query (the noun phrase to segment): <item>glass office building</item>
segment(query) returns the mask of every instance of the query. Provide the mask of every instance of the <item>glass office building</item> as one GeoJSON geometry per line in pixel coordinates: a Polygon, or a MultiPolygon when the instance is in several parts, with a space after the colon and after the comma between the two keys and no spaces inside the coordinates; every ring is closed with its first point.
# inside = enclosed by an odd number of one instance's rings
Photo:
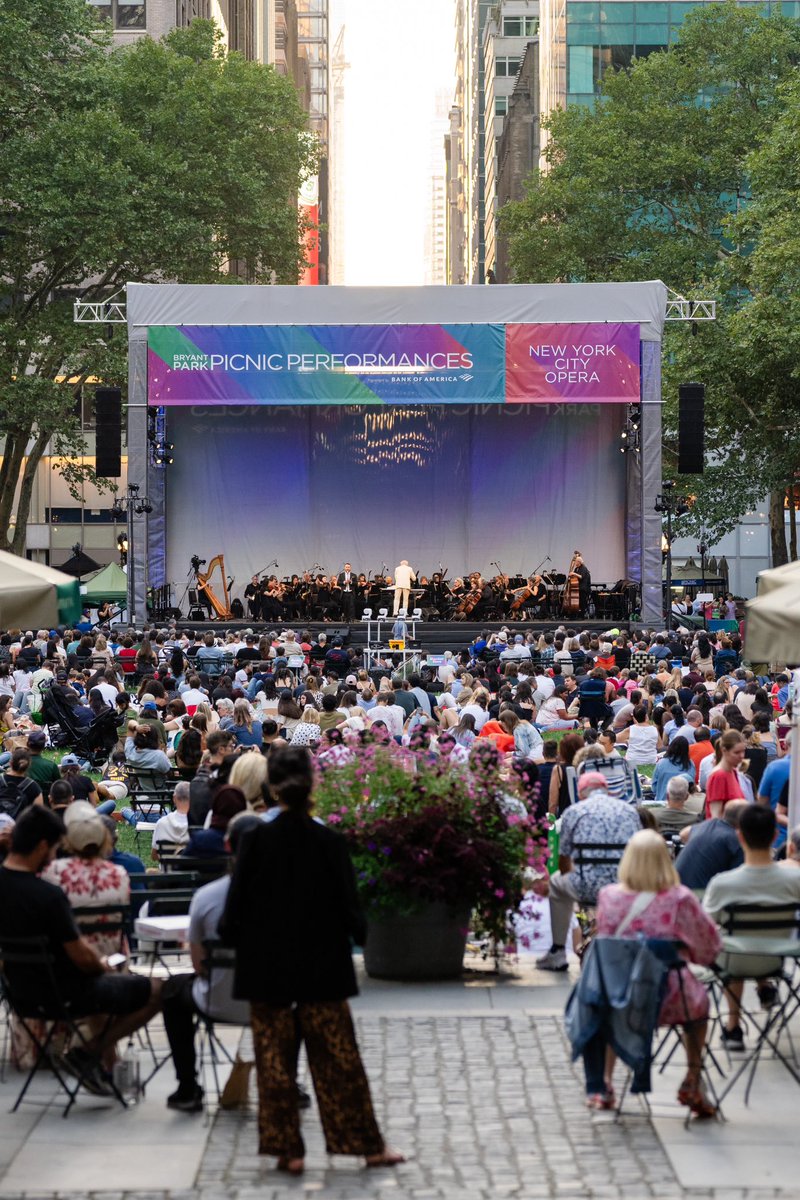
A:
{"type": "MultiPolygon", "coordinates": [[[[541,106],[543,114],[566,104],[592,105],[605,71],[628,66],[634,57],[643,57],[670,44],[674,40],[685,17],[704,4],[705,0],[597,0],[541,0],[541,106]]],[[[766,0],[758,6],[766,13],[780,12],[791,17],[800,17],[800,2],[796,0],[766,0]]]]}

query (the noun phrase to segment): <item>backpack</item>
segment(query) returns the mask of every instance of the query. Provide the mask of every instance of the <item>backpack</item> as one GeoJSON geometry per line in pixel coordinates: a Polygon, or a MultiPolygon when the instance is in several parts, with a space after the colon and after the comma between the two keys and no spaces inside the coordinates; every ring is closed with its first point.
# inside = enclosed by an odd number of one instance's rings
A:
{"type": "Polygon", "coordinates": [[[23,810],[31,805],[39,794],[37,786],[34,781],[27,778],[22,778],[16,787],[8,778],[4,772],[0,777],[0,811],[15,820],[23,810]]]}

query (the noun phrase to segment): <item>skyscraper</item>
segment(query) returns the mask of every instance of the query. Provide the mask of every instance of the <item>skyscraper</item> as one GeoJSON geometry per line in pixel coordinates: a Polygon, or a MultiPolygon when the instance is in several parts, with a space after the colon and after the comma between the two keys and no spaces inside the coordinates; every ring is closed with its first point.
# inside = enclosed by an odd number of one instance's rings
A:
{"type": "Polygon", "coordinates": [[[528,42],[538,34],[539,0],[499,0],[492,9],[483,30],[484,106],[485,147],[484,152],[484,257],[486,278],[497,277],[496,215],[498,205],[497,186],[497,149],[502,133],[509,102],[528,42]]]}
{"type": "Polygon", "coordinates": [[[332,217],[329,236],[329,280],[331,284],[345,284],[345,224],[344,220],[345,166],[345,132],[346,72],[349,68],[345,52],[345,26],[342,26],[336,38],[331,58],[330,73],[331,85],[330,134],[331,146],[329,184],[332,217]]]}
{"type": "Polygon", "coordinates": [[[445,152],[445,138],[449,130],[449,94],[447,90],[439,90],[436,95],[434,117],[431,123],[427,178],[429,199],[427,221],[425,233],[425,284],[443,284],[447,282],[447,186],[445,152]]]}
{"type": "Polygon", "coordinates": [[[458,262],[451,258],[448,264],[448,282],[482,283],[484,279],[484,71],[482,47],[483,28],[493,6],[492,0],[456,0],[456,87],[453,108],[457,110],[458,134],[458,152],[454,154],[452,144],[450,148],[450,171],[457,171],[453,178],[458,180],[459,207],[463,217],[464,244],[458,262]]]}

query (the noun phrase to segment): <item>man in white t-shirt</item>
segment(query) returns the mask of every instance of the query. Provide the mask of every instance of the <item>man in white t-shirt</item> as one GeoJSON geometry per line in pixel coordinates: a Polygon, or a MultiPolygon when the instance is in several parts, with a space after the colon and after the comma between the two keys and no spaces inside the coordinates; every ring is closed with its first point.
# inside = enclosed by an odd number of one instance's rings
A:
{"type": "MultiPolygon", "coordinates": [[[[740,904],[787,905],[786,916],[792,917],[800,904],[800,871],[784,869],[772,859],[772,850],[776,829],[776,818],[772,809],[760,804],[749,804],[742,810],[739,820],[738,837],[744,852],[744,865],[721,873],[711,878],[703,898],[703,906],[712,917],[719,918],[729,906],[740,904]]],[[[777,974],[782,966],[782,958],[752,953],[725,954],[724,950],[718,961],[724,970],[729,970],[735,976],[727,982],[725,989],[728,1000],[728,1018],[722,1034],[723,1043],[730,1050],[740,1051],[744,1049],[739,1000],[745,979],[757,979],[759,997],[764,1007],[772,1006],[777,998],[777,989],[769,977],[777,974]]],[[[760,929],[753,934],[754,941],[771,937],[789,939],[791,929],[776,927],[771,934],[769,928],[760,929]]]]}
{"type": "Polygon", "coordinates": [[[437,678],[439,682],[446,686],[454,681],[456,677],[456,670],[453,664],[453,652],[448,650],[444,654],[444,662],[440,664],[437,670],[437,678]]]}
{"type": "Polygon", "coordinates": [[[392,737],[399,739],[402,735],[405,721],[405,711],[400,705],[393,703],[393,692],[379,691],[377,695],[377,703],[374,709],[370,710],[370,721],[383,721],[392,737]]]}
{"type": "Polygon", "coordinates": [[[541,673],[536,673],[534,680],[534,700],[537,706],[552,695],[555,689],[555,683],[552,677],[541,673]]]}
{"type": "Polygon", "coordinates": [[[153,830],[152,841],[152,859],[158,860],[158,848],[160,844],[165,843],[177,845],[185,845],[189,841],[188,818],[190,803],[190,784],[186,781],[181,781],[176,784],[173,795],[174,810],[164,815],[157,821],[153,830]]]}
{"type": "Polygon", "coordinates": [[[200,687],[200,678],[196,675],[190,675],[187,680],[187,685],[186,689],[180,692],[180,698],[186,706],[188,712],[190,716],[194,715],[194,712],[199,704],[208,703],[209,698],[207,692],[200,687]]]}
{"type": "Polygon", "coordinates": [[[530,652],[529,648],[525,643],[523,635],[516,633],[513,643],[500,653],[500,659],[506,661],[511,660],[530,659],[530,652]]]}

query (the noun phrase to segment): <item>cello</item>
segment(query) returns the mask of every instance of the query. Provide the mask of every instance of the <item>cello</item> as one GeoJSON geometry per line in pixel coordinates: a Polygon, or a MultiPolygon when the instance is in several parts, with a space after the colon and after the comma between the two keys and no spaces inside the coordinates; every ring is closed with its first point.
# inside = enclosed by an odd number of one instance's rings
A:
{"type": "Polygon", "coordinates": [[[575,561],[580,555],[580,551],[575,550],[568,568],[564,590],[562,597],[562,614],[567,615],[576,615],[580,613],[580,578],[574,571],[575,561]]]}

